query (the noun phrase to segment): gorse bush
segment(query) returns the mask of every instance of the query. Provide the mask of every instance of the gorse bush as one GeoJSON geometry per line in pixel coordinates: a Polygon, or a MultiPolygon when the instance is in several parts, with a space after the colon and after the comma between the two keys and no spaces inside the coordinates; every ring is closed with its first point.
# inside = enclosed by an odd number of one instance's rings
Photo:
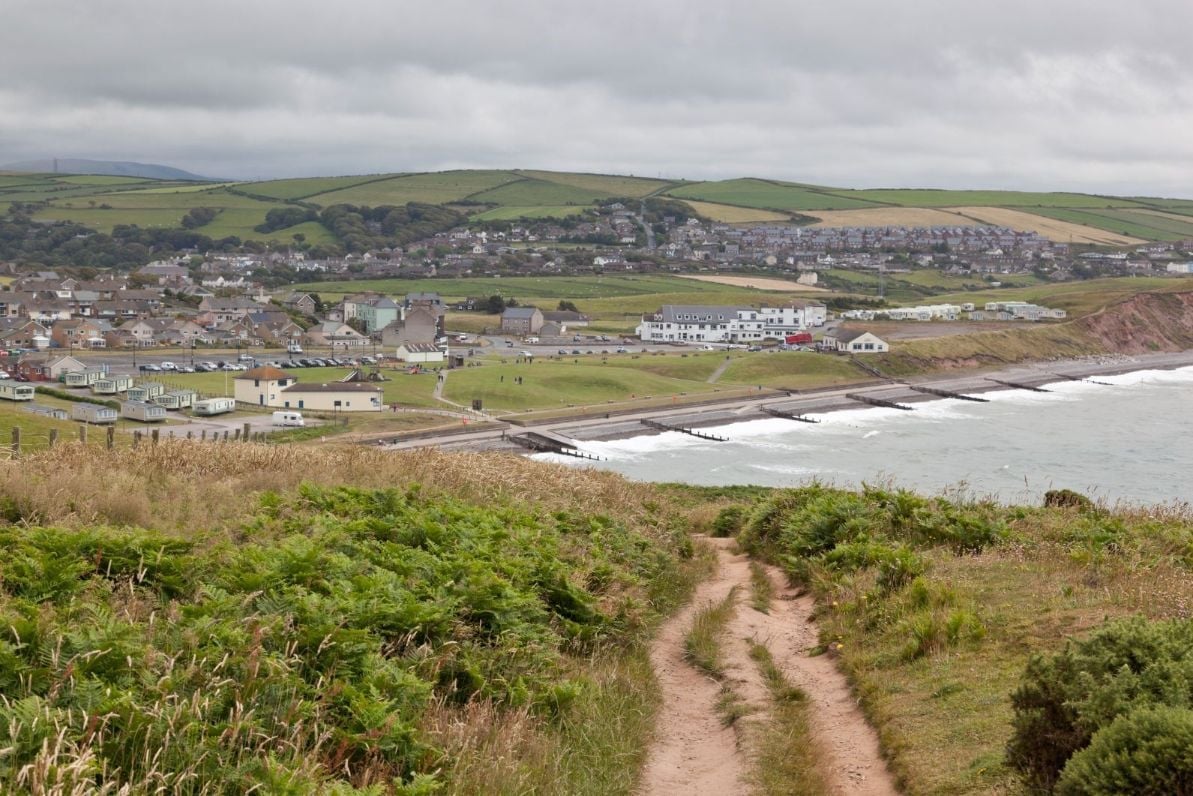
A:
{"type": "MultiPolygon", "coordinates": [[[[1012,695],[1014,733],[1008,747],[1008,761],[1032,787],[1050,791],[1073,755],[1089,745],[1097,733],[1120,717],[1141,708],[1158,707],[1193,708],[1193,620],[1148,621],[1139,617],[1111,622],[1083,641],[1072,642],[1056,655],[1034,657],[1029,662],[1021,685],[1012,695]]],[[[1110,747],[1085,759],[1081,766],[1088,768],[1123,744],[1116,740],[1110,747]]]]}
{"type": "Polygon", "coordinates": [[[1193,796],[1193,710],[1185,708],[1161,707],[1139,709],[1121,716],[1095,734],[1090,745],[1073,756],[1065,767],[1055,789],[1060,796],[1118,796],[1123,793],[1138,796],[1193,796]]]}
{"type": "Polygon", "coordinates": [[[263,493],[259,511],[233,542],[225,537],[182,541],[147,531],[119,529],[0,528],[0,694],[0,792],[34,790],[32,776],[54,776],[39,789],[85,783],[138,792],[242,793],[268,782],[270,792],[420,793],[433,791],[442,754],[423,727],[428,711],[480,702],[562,721],[588,687],[572,657],[631,640],[645,619],[648,584],[673,578],[677,553],[607,517],[544,516],[504,505],[481,506],[407,491],[307,487],[294,494],[263,493]]]}

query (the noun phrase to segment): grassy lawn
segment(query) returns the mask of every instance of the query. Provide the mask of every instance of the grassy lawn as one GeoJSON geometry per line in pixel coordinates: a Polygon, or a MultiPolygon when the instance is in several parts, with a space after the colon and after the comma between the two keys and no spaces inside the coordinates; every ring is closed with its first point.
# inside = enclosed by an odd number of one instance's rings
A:
{"type": "Polygon", "coordinates": [[[841,385],[872,379],[871,375],[852,364],[847,358],[810,352],[777,351],[772,353],[759,353],[736,359],[724,373],[718,383],[725,384],[759,385],[779,389],[806,389],[841,385]]]}
{"type": "Polygon", "coordinates": [[[452,401],[467,405],[475,398],[483,399],[485,410],[510,411],[561,408],[647,397],[671,396],[712,391],[713,386],[700,381],[670,378],[635,367],[627,367],[612,359],[605,365],[596,357],[580,357],[578,363],[569,358],[556,361],[537,361],[532,365],[512,363],[487,364],[452,372],[447,381],[445,395],[452,401]],[[516,383],[516,376],[525,379],[522,384],[516,383]]]}
{"type": "MultiPolygon", "coordinates": [[[[295,291],[316,292],[328,299],[352,293],[373,292],[400,295],[412,292],[436,292],[448,300],[497,295],[529,302],[544,299],[566,299],[576,301],[588,299],[627,296],[650,296],[672,292],[713,296],[726,290],[725,286],[664,275],[614,276],[540,276],[433,279],[389,279],[303,283],[294,286],[295,291]]],[[[776,295],[765,291],[747,290],[756,295],[776,295]]]]}
{"type": "Polygon", "coordinates": [[[716,351],[695,353],[641,353],[616,355],[616,364],[620,367],[629,367],[669,378],[703,382],[730,356],[738,358],[752,355],[739,352],[716,351]]]}

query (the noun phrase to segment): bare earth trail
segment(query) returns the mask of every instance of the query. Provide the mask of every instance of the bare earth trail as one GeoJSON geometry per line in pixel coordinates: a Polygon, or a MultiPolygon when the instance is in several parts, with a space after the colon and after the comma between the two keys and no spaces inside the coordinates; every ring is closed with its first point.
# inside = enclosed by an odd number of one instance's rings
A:
{"type": "Polygon", "coordinates": [[[769,615],[749,606],[750,576],[748,556],[732,553],[732,539],[710,539],[719,559],[716,573],[699,587],[691,603],[661,628],[650,655],[660,682],[664,702],[640,789],[642,796],[749,794],[753,739],[765,729],[772,698],[749,654],[749,640],[765,644],[789,681],[807,693],[812,738],[808,740],[818,748],[829,793],[844,796],[896,796],[899,792],[879,750],[877,735],[863,717],[845,679],[828,656],[809,657],[807,651],[818,643],[816,627],[810,620],[813,604],[811,597],[797,597],[776,568],[767,568],[776,589],[769,615]],[[739,588],[736,610],[721,641],[726,669],[726,683],[749,713],[730,727],[725,727],[715,707],[723,686],[684,662],[684,638],[696,613],[711,602],[721,602],[735,585],[739,588]]]}

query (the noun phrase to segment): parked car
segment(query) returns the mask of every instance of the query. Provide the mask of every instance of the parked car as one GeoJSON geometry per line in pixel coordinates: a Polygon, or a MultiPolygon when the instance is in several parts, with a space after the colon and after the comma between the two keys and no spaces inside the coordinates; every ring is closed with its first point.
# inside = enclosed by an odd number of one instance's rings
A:
{"type": "Polygon", "coordinates": [[[208,373],[217,370],[217,368],[210,366],[206,363],[200,363],[195,366],[195,372],[208,373]]]}
{"type": "Polygon", "coordinates": [[[177,365],[171,361],[164,361],[160,363],[160,370],[165,371],[177,371],[178,369],[177,365]]]}
{"type": "Polygon", "coordinates": [[[254,360],[254,355],[247,353],[240,353],[238,356],[238,361],[244,362],[248,362],[254,360]]]}
{"type": "Polygon", "coordinates": [[[628,349],[623,346],[624,347],[619,347],[616,349],[616,353],[628,353],[628,349]]]}
{"type": "Polygon", "coordinates": [[[580,355],[581,351],[578,349],[572,349],[570,353],[572,354],[570,355],[580,355]]]}
{"type": "Polygon", "coordinates": [[[180,373],[196,373],[196,368],[188,365],[186,366],[180,366],[175,369],[180,373]]]}
{"type": "Polygon", "coordinates": [[[562,349],[558,349],[557,353],[560,355],[566,355],[568,354],[568,350],[561,348],[562,349]]]}
{"type": "Polygon", "coordinates": [[[710,344],[701,345],[699,350],[706,351],[712,351],[716,350],[714,346],[710,344]]]}
{"type": "Polygon", "coordinates": [[[144,373],[149,372],[161,372],[162,368],[158,365],[153,363],[147,363],[139,366],[139,371],[144,373]]]}
{"type": "Polygon", "coordinates": [[[363,364],[373,365],[377,364],[377,359],[372,356],[362,356],[359,361],[363,364]]]}

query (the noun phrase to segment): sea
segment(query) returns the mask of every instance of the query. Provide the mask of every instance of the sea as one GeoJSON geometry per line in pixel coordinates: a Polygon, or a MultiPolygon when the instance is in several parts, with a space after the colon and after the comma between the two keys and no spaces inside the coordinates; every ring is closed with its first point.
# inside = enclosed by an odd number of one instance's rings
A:
{"type": "Polygon", "coordinates": [[[1193,502],[1193,366],[1172,370],[1147,370],[1044,385],[1047,393],[1013,390],[982,393],[988,404],[948,399],[914,403],[914,412],[877,407],[812,414],[820,423],[808,424],[774,418],[745,421],[702,430],[728,438],[725,442],[708,441],[673,432],[607,441],[584,441],[579,448],[602,459],[595,464],[552,454],[539,454],[536,458],[612,470],[636,480],[714,485],[798,486],[815,480],[838,486],[885,484],[931,494],[952,494],[1011,503],[1038,502],[1046,490],[1069,488],[1110,504],[1154,505],[1193,502]]]}

